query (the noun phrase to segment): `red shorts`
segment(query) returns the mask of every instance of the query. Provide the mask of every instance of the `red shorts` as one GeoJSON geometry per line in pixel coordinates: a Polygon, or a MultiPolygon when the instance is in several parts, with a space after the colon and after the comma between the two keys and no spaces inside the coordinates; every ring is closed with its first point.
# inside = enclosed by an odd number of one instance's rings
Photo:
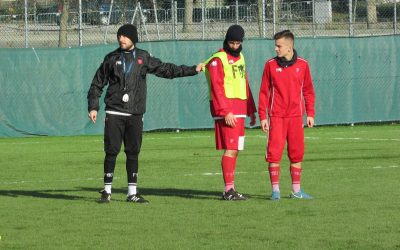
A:
{"type": "Polygon", "coordinates": [[[224,119],[215,120],[215,133],[216,149],[219,150],[225,149],[226,150],[243,150],[244,148],[245,118],[236,118],[237,122],[235,127],[231,127],[226,124],[224,119]]]}
{"type": "Polygon", "coordinates": [[[278,163],[280,162],[285,145],[287,140],[287,149],[288,155],[290,162],[295,163],[303,161],[304,151],[304,137],[303,118],[301,117],[281,118],[283,117],[270,117],[269,133],[267,151],[266,157],[266,161],[272,163],[278,163]]]}

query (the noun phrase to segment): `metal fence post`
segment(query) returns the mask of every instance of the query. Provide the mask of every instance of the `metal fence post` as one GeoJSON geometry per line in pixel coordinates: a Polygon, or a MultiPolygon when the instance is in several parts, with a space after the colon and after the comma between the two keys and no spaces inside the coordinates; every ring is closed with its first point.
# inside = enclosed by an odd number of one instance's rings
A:
{"type": "Polygon", "coordinates": [[[353,23],[355,24],[356,23],[357,9],[357,0],[355,0],[354,4],[353,17],[353,23]]]}
{"type": "Polygon", "coordinates": [[[155,15],[155,19],[157,32],[158,40],[160,40],[160,31],[159,27],[158,18],[156,4],[156,0],[153,0],[153,7],[155,15]]]}
{"type": "Polygon", "coordinates": [[[315,12],[315,0],[312,0],[312,26],[313,38],[316,38],[316,29],[315,25],[316,27],[315,12]]]}
{"type": "Polygon", "coordinates": [[[352,0],[347,1],[349,2],[349,35],[350,37],[353,36],[353,28],[352,13],[352,0]]]}
{"type": "Polygon", "coordinates": [[[34,13],[33,12],[34,16],[34,20],[33,21],[35,27],[37,24],[37,1],[34,1],[34,5],[33,9],[34,13]]]}
{"type": "Polygon", "coordinates": [[[273,0],[272,4],[273,2],[273,36],[276,32],[276,0],[273,0]]]}
{"type": "Polygon", "coordinates": [[[82,39],[83,41],[82,24],[82,0],[79,0],[79,6],[78,10],[79,14],[79,46],[82,46],[83,44],[82,39]]]}
{"type": "Polygon", "coordinates": [[[24,6],[25,16],[25,48],[28,48],[28,5],[27,0],[25,0],[24,6]]]}
{"type": "Polygon", "coordinates": [[[141,6],[140,2],[138,2],[138,6],[140,17],[139,17],[144,28],[145,34],[148,42],[149,40],[148,33],[145,19],[141,6]]]}
{"type": "Polygon", "coordinates": [[[111,15],[113,7],[113,2],[114,4],[113,0],[111,0],[110,7],[108,15],[108,19],[107,21],[106,28],[104,36],[104,43],[107,44],[107,38],[108,30],[110,22],[111,15]]]}
{"type": "Polygon", "coordinates": [[[204,41],[205,37],[205,21],[206,23],[205,16],[205,0],[202,0],[201,3],[202,12],[201,10],[202,20],[202,38],[204,41]]]}
{"type": "Polygon", "coordinates": [[[173,29],[172,27],[173,35],[173,40],[177,40],[177,22],[178,20],[177,15],[178,17],[177,10],[177,3],[176,1],[172,1],[171,3],[172,7],[171,5],[172,11],[172,21],[173,29]]]}
{"type": "Polygon", "coordinates": [[[235,11],[236,9],[235,13],[236,11],[236,24],[239,24],[239,9],[238,0],[236,0],[236,4],[235,8],[236,6],[235,11]]]}
{"type": "Polygon", "coordinates": [[[175,2],[175,40],[179,39],[178,38],[178,5],[176,0],[175,2]]]}
{"type": "Polygon", "coordinates": [[[174,1],[171,1],[171,17],[172,33],[172,39],[174,39],[174,35],[175,33],[174,28],[175,30],[175,12],[174,5],[174,1]]]}
{"type": "Polygon", "coordinates": [[[397,5],[396,0],[393,0],[394,4],[394,33],[396,36],[397,32],[397,5]]]}
{"type": "Polygon", "coordinates": [[[262,11],[262,21],[261,19],[262,25],[262,37],[265,38],[266,36],[266,20],[265,5],[265,0],[262,0],[262,7],[261,5],[262,11]]]}

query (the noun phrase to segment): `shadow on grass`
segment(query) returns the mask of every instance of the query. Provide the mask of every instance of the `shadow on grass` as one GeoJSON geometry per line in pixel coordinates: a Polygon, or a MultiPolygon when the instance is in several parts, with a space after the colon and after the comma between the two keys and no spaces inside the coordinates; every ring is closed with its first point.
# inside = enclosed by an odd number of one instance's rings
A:
{"type": "MultiPolygon", "coordinates": [[[[188,189],[166,188],[150,188],[141,187],[139,190],[140,194],[144,196],[146,195],[161,196],[174,197],[178,197],[190,199],[209,199],[213,200],[217,199],[221,199],[222,192],[211,191],[197,190],[188,189]]],[[[127,189],[119,188],[113,188],[111,193],[119,193],[126,194],[127,189]]],[[[96,192],[100,191],[98,189],[81,187],[83,188],[80,188],[84,191],[96,192]]]]}
{"type": "MultiPolygon", "coordinates": [[[[64,189],[56,190],[58,189],[46,190],[0,190],[0,196],[5,196],[18,198],[19,197],[29,197],[47,199],[72,200],[78,200],[91,201],[99,199],[99,189],[86,187],[78,187],[75,189],[64,189]],[[83,192],[93,192],[93,195],[87,195],[91,197],[88,197],[69,194],[69,193],[83,192]]],[[[188,199],[213,200],[221,200],[222,192],[212,191],[198,190],[188,189],[166,188],[146,188],[144,187],[139,189],[140,193],[144,196],[148,195],[170,197],[178,197],[188,199]]],[[[126,194],[127,190],[124,188],[113,188],[113,193],[126,194]]],[[[251,198],[257,198],[253,194],[251,198]]]]}
{"type": "Polygon", "coordinates": [[[87,197],[78,196],[76,195],[71,195],[63,194],[61,193],[71,192],[75,192],[78,190],[57,190],[51,189],[53,190],[0,190],[0,196],[4,196],[15,197],[25,196],[37,198],[53,199],[70,200],[88,200],[87,197]]]}

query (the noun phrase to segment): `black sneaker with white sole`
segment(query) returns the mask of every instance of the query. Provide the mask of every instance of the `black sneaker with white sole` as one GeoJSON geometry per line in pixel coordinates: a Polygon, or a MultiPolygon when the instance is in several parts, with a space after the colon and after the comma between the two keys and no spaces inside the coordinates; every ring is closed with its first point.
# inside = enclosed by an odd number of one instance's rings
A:
{"type": "Polygon", "coordinates": [[[243,195],[239,193],[232,188],[228,192],[224,192],[222,198],[225,200],[231,200],[235,201],[240,200],[248,200],[246,199],[248,198],[243,195]]]}
{"type": "Polygon", "coordinates": [[[100,200],[99,198],[98,202],[101,203],[106,203],[110,202],[111,198],[111,193],[108,193],[104,190],[102,190],[98,192],[101,194],[100,200]]]}
{"type": "Polygon", "coordinates": [[[135,195],[131,195],[127,196],[127,202],[142,203],[149,203],[149,201],[145,199],[140,195],[138,194],[133,194],[135,195]]]}

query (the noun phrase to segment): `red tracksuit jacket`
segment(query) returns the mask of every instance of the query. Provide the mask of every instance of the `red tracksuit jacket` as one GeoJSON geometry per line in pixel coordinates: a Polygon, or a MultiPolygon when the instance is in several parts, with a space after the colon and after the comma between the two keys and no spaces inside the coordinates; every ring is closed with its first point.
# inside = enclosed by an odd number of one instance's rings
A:
{"type": "MultiPolygon", "coordinates": [[[[211,85],[211,95],[212,99],[210,102],[210,108],[211,114],[214,118],[219,117],[225,117],[230,111],[235,115],[243,115],[248,116],[256,112],[256,109],[253,97],[251,92],[246,73],[247,100],[243,100],[235,98],[228,98],[225,96],[224,83],[224,71],[222,63],[219,58],[212,58],[206,66],[208,70],[210,75],[211,85]]],[[[235,62],[241,58],[239,57],[236,58],[227,53],[228,61],[232,60],[235,62]]],[[[223,49],[219,50],[223,52],[223,49]]]]}
{"type": "Polygon", "coordinates": [[[258,109],[260,120],[267,119],[267,112],[270,117],[294,117],[303,116],[306,111],[307,116],[314,117],[315,115],[315,108],[314,110],[315,98],[310,70],[307,61],[299,57],[293,65],[284,68],[279,66],[275,58],[268,60],[265,64],[259,95],[259,102],[258,109]]]}

